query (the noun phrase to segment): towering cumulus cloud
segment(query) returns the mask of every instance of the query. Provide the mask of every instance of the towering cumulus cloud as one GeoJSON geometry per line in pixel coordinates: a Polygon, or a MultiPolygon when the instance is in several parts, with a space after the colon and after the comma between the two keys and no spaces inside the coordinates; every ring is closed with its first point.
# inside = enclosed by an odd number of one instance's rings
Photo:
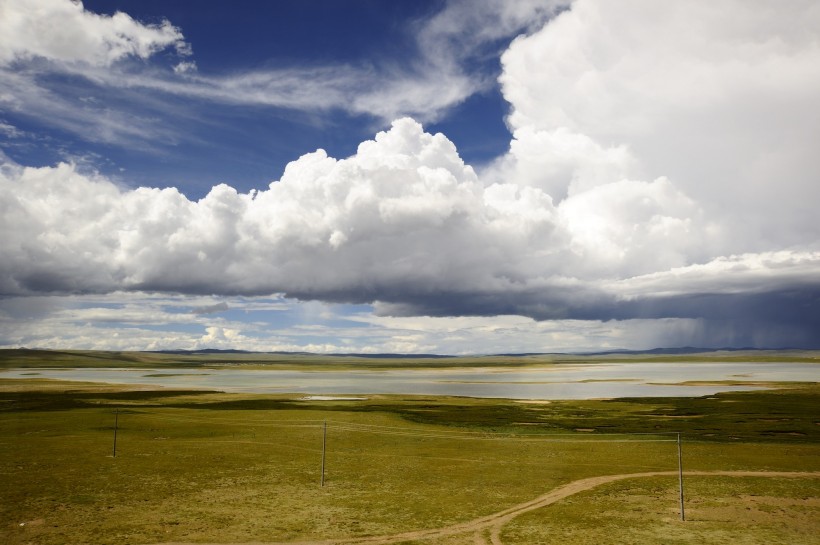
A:
{"type": "Polygon", "coordinates": [[[401,293],[437,293],[460,289],[474,290],[484,284],[531,276],[519,269],[541,269],[531,262],[531,247],[548,253],[556,221],[550,198],[541,192],[511,185],[497,185],[484,189],[472,169],[461,161],[452,143],[442,135],[427,135],[418,123],[404,118],[371,141],[362,143],[354,156],[337,161],[320,150],[289,164],[281,179],[264,191],[243,195],[225,185],[216,186],[201,200],[193,203],[174,189],[121,190],[103,178],[80,175],[72,165],[64,164],[54,168],[9,168],[3,174],[3,229],[14,235],[4,239],[3,286],[4,293],[55,291],[134,289],[253,294],[283,291],[296,295],[352,301],[389,300],[401,293]]]}
{"type": "Polygon", "coordinates": [[[643,1],[613,2],[581,0],[534,35],[516,40],[503,57],[504,72],[501,79],[505,95],[514,107],[508,120],[516,136],[506,161],[529,180],[559,193],[584,191],[622,176],[667,177],[714,218],[730,227],[714,252],[754,251],[817,242],[818,231],[812,204],[820,198],[817,180],[820,164],[814,145],[820,123],[815,97],[820,93],[819,5],[809,0],[791,3],[786,11],[778,2],[706,2],[663,4],[643,1]],[[554,180],[556,164],[571,170],[568,186],[554,180]],[[548,166],[539,151],[550,147],[548,166]]]}
{"type": "MultiPolygon", "coordinates": [[[[816,99],[820,94],[820,7],[808,0],[786,11],[776,2],[617,2],[579,0],[536,32],[516,39],[502,57],[501,88],[511,107],[507,122],[514,136],[508,152],[479,173],[464,163],[446,135],[427,133],[417,121],[402,117],[347,158],[333,159],[320,149],[293,161],[269,188],[243,195],[227,185],[218,185],[196,203],[174,189],[125,189],[100,176],[80,172],[72,163],[38,169],[7,164],[2,173],[0,290],[6,295],[136,290],[207,294],[284,294],[302,299],[374,304],[380,314],[446,316],[516,314],[539,319],[695,318],[702,325],[690,335],[692,343],[809,345],[820,328],[820,228],[813,209],[820,200],[820,157],[814,149],[820,123],[816,99]]],[[[151,29],[170,43],[177,39],[171,26],[151,29]]]]}

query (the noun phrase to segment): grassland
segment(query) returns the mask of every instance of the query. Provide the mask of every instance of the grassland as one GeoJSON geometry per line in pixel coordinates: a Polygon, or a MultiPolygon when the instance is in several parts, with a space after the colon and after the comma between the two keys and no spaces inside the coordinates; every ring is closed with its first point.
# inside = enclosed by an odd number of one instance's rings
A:
{"type": "MultiPolygon", "coordinates": [[[[0,542],[9,544],[290,543],[395,543],[431,545],[585,543],[820,543],[820,478],[700,475],[695,472],[820,472],[820,385],[783,383],[774,390],[724,393],[701,398],[622,399],[537,403],[445,397],[373,396],[352,400],[316,400],[294,395],[259,395],[167,390],[132,390],[117,386],[38,379],[4,380],[0,374],[0,542]],[[592,477],[648,472],[666,474],[612,481],[496,519],[498,513],[592,477]],[[688,521],[679,521],[676,434],[682,432],[688,521]],[[326,425],[325,486],[321,486],[322,444],[326,425]],[[113,457],[115,416],[117,424],[117,452],[113,457]]],[[[48,366],[110,365],[110,354],[96,359],[70,352],[48,361],[48,366]]],[[[176,355],[133,355],[133,366],[181,367],[176,355]]],[[[334,359],[315,366],[353,366],[359,363],[334,359]]],[[[192,366],[221,365],[185,354],[192,366]]],[[[298,365],[286,357],[282,363],[265,365],[298,365]]]]}

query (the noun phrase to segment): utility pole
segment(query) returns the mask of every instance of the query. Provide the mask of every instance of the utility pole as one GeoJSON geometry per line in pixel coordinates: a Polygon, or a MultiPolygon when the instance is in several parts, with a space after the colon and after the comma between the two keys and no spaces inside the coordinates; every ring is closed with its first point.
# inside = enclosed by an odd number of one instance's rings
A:
{"type": "Polygon", "coordinates": [[[324,487],[325,475],[325,470],[326,448],[327,426],[326,420],[323,424],[323,434],[322,449],[321,472],[321,487],[324,487]]]}
{"type": "Polygon", "coordinates": [[[115,412],[115,422],[113,440],[113,450],[112,457],[116,457],[117,436],[118,426],[118,409],[116,409],[115,412]]]}
{"type": "Polygon", "coordinates": [[[681,442],[681,436],[679,432],[677,435],[677,442],[679,474],[680,507],[680,517],[681,521],[685,521],[684,500],[683,475],[682,463],[681,442]]]}

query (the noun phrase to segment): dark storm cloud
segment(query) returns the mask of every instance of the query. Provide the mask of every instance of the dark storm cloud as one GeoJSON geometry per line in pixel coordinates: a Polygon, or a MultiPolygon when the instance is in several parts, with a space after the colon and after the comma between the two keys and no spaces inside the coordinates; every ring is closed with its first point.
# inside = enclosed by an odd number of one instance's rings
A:
{"type": "MultiPolygon", "coordinates": [[[[817,323],[820,319],[820,283],[812,286],[790,287],[771,292],[755,293],[698,293],[670,296],[647,296],[623,301],[615,294],[579,288],[568,294],[559,291],[537,290],[514,293],[390,293],[374,294],[379,301],[378,310],[381,315],[411,316],[415,315],[448,316],[518,314],[541,320],[554,319],[611,320],[671,318],[755,319],[793,323],[817,323]]],[[[339,293],[329,294],[331,300],[351,302],[356,298],[339,293]]]]}
{"type": "Polygon", "coordinates": [[[741,347],[816,348],[820,346],[820,282],[808,285],[782,287],[773,291],[746,293],[694,293],[669,296],[647,296],[624,300],[616,295],[594,290],[577,289],[572,292],[541,290],[517,293],[452,293],[404,295],[396,294],[392,301],[379,303],[376,308],[378,314],[388,316],[488,316],[518,314],[538,320],[647,320],[671,318],[694,319],[699,326],[677,339],[677,343],[707,347],[741,347]]]}

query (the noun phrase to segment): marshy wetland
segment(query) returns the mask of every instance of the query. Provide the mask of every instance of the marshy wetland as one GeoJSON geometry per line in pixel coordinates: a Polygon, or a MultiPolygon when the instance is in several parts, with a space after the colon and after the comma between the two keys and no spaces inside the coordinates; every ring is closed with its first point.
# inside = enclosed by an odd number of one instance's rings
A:
{"type": "MultiPolygon", "coordinates": [[[[20,365],[24,354],[5,358],[4,368],[21,370],[18,379],[0,371],[0,409],[1,535],[4,543],[420,543],[436,545],[566,543],[818,543],[820,532],[820,389],[816,380],[776,381],[759,377],[734,377],[718,387],[749,379],[767,389],[678,397],[634,397],[539,400],[373,393],[358,396],[328,395],[321,391],[268,393],[226,392],[55,380],[36,374],[55,367],[83,368],[83,362],[107,363],[84,355],[20,365]],[[686,521],[679,520],[677,433],[682,436],[686,521]]],[[[154,375],[213,373],[220,365],[186,356],[152,365],[135,360],[133,368],[154,375]]],[[[320,373],[337,364],[353,371],[356,362],[320,360],[300,370],[320,373]]],[[[364,360],[358,371],[389,367],[390,361],[364,360]]],[[[480,368],[508,369],[500,362],[481,361],[480,368]]],[[[296,371],[301,364],[293,358],[277,364],[296,371]]],[[[121,356],[111,355],[109,365],[123,369],[121,356]]],[[[395,366],[422,368],[421,362],[392,362],[395,366]]],[[[524,373],[533,361],[511,361],[524,373]]],[[[426,369],[442,369],[445,363],[434,359],[426,369]]]]}

